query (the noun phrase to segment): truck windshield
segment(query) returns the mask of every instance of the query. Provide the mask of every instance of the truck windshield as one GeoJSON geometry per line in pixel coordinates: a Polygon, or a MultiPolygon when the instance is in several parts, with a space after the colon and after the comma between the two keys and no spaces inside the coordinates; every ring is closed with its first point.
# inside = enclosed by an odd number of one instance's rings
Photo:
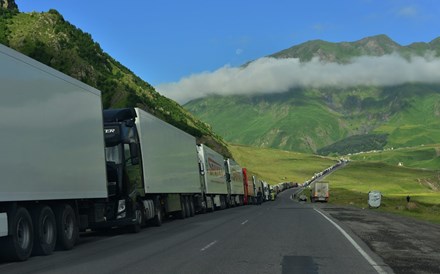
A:
{"type": "Polygon", "coordinates": [[[122,153],[121,145],[115,145],[117,146],[107,147],[105,149],[106,161],[109,162],[113,162],[116,164],[121,164],[122,162],[122,153]]]}

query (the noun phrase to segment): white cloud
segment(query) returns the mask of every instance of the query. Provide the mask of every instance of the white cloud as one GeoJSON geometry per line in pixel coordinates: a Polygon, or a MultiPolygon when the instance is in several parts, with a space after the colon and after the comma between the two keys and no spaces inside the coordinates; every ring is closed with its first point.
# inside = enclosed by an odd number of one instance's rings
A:
{"type": "Polygon", "coordinates": [[[157,90],[164,95],[181,103],[185,103],[193,99],[204,97],[210,95],[232,95],[281,93],[297,87],[324,87],[328,86],[345,87],[363,85],[389,86],[411,82],[440,83],[440,60],[432,55],[423,57],[415,56],[408,60],[396,54],[377,57],[361,57],[355,58],[348,64],[324,63],[315,58],[306,63],[302,63],[297,59],[293,58],[287,59],[261,58],[244,67],[233,67],[225,66],[213,72],[204,72],[186,77],[175,83],[166,83],[158,86],[157,90]]]}
{"type": "Polygon", "coordinates": [[[326,26],[322,24],[318,23],[315,24],[311,27],[314,31],[321,32],[325,30],[326,28],[326,26]]]}
{"type": "Polygon", "coordinates": [[[403,7],[398,10],[397,13],[399,16],[409,18],[415,18],[419,16],[419,11],[416,7],[412,6],[405,6],[407,7],[403,7]]]}
{"type": "Polygon", "coordinates": [[[244,50],[240,48],[238,48],[238,50],[237,48],[235,52],[236,54],[237,55],[241,55],[242,54],[244,50]]]}

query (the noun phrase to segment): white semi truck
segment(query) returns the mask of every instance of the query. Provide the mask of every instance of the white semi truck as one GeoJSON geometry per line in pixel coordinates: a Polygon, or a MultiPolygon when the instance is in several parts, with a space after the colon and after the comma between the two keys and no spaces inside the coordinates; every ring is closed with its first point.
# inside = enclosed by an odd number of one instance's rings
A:
{"type": "Polygon", "coordinates": [[[206,208],[212,211],[217,207],[223,209],[227,207],[228,203],[228,190],[226,178],[226,173],[224,163],[224,157],[220,154],[202,144],[197,145],[197,150],[199,161],[200,175],[202,188],[204,195],[204,199],[206,206],[206,208]]]}
{"type": "Polygon", "coordinates": [[[137,232],[148,219],[160,226],[165,214],[184,218],[193,215],[196,207],[203,205],[197,155],[194,148],[196,144],[195,138],[151,115],[139,109],[102,110],[100,91],[93,88],[0,44],[0,151],[0,256],[15,260],[25,260],[32,254],[47,255],[53,252],[56,244],[63,249],[72,249],[79,236],[79,231],[126,226],[137,232]]]}
{"type": "Polygon", "coordinates": [[[234,160],[230,159],[225,159],[226,176],[228,185],[229,193],[229,204],[233,206],[240,205],[244,205],[244,189],[243,170],[234,160]]]}
{"type": "Polygon", "coordinates": [[[311,191],[311,196],[310,198],[312,203],[315,202],[319,201],[324,202],[328,202],[329,198],[329,184],[324,182],[314,182],[311,191]]]}

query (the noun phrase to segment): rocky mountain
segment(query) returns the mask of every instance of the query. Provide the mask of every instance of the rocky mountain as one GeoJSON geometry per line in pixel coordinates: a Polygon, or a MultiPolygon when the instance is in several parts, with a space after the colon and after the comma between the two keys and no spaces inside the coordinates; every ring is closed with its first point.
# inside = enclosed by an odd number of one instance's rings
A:
{"type": "Polygon", "coordinates": [[[403,56],[416,55],[423,56],[428,51],[434,51],[438,57],[440,54],[440,37],[428,43],[413,43],[407,46],[402,46],[395,42],[387,36],[382,34],[377,36],[367,37],[355,42],[347,42],[335,43],[318,40],[310,41],[278,52],[268,56],[276,58],[298,58],[303,62],[310,61],[313,57],[317,57],[322,61],[328,62],[347,63],[354,57],[365,56],[382,56],[386,54],[397,53],[403,56]]]}
{"type": "Polygon", "coordinates": [[[14,10],[18,11],[18,7],[15,2],[14,0],[0,0],[0,8],[12,11],[14,11],[14,10]]]}
{"type": "MultiPolygon", "coordinates": [[[[277,148],[296,151],[327,154],[332,153],[342,154],[393,147],[410,146],[440,142],[440,84],[412,82],[384,86],[376,85],[362,85],[346,87],[303,87],[293,88],[286,92],[257,95],[215,96],[194,100],[186,104],[186,108],[202,120],[211,124],[214,130],[220,134],[229,142],[255,146],[277,148]]],[[[407,46],[401,46],[385,35],[379,35],[352,42],[333,43],[319,40],[307,42],[276,53],[269,56],[279,59],[286,58],[297,58],[304,63],[318,57],[320,62],[346,64],[355,57],[368,56],[381,56],[393,53],[398,54],[406,58],[429,55],[440,56],[440,37],[428,43],[414,43],[407,46]]]]}
{"type": "Polygon", "coordinates": [[[128,69],[102,50],[99,44],[94,40],[90,34],[85,33],[68,22],[64,20],[63,16],[55,10],[41,13],[34,12],[30,13],[20,13],[17,6],[13,0],[0,0],[0,43],[14,49],[39,61],[98,89],[102,92],[103,108],[139,107],[197,137],[199,142],[204,143],[227,156],[231,156],[222,138],[214,133],[209,125],[199,120],[175,102],[157,93],[151,85],[141,79],[128,69]]]}

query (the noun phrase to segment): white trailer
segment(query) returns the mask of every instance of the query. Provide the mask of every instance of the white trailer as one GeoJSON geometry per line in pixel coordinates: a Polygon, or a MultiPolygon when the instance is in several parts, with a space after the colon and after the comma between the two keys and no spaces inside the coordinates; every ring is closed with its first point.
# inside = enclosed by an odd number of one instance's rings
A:
{"type": "MultiPolygon", "coordinates": [[[[194,148],[196,145],[196,138],[181,130],[142,110],[136,108],[136,124],[139,136],[139,140],[141,152],[143,175],[143,184],[147,200],[155,201],[161,201],[155,205],[164,204],[159,210],[163,213],[167,215],[171,213],[178,213],[181,218],[189,217],[195,215],[196,207],[200,207],[202,202],[200,178],[198,167],[198,159],[197,154],[194,148]]],[[[154,211],[158,212],[156,208],[154,211]]]]}
{"type": "Polygon", "coordinates": [[[329,196],[329,185],[328,183],[320,182],[316,182],[314,183],[313,184],[311,194],[311,202],[321,201],[322,202],[328,202],[329,196]]]}
{"type": "Polygon", "coordinates": [[[235,161],[231,159],[226,159],[225,163],[227,175],[226,175],[229,186],[228,186],[230,197],[230,204],[234,206],[237,205],[243,205],[244,201],[244,190],[243,173],[242,169],[235,161]]]}
{"type": "Polygon", "coordinates": [[[270,195],[269,184],[267,182],[263,181],[261,182],[263,195],[263,200],[266,201],[270,200],[270,195]]]}
{"type": "Polygon", "coordinates": [[[197,145],[197,150],[199,161],[200,174],[201,182],[204,194],[204,198],[207,209],[213,210],[217,207],[222,208],[226,208],[227,203],[228,191],[225,168],[224,163],[224,157],[220,154],[202,144],[197,145]]]}
{"type": "Polygon", "coordinates": [[[26,260],[33,250],[36,254],[46,255],[53,252],[56,241],[60,247],[66,249],[72,248],[78,236],[80,216],[78,205],[87,207],[89,202],[103,202],[108,197],[101,99],[99,91],[0,44],[0,125],[1,129],[0,138],[0,248],[1,256],[16,260],[26,260]]]}
{"type": "Polygon", "coordinates": [[[1,153],[0,164],[1,181],[0,186],[0,202],[17,201],[96,198],[107,198],[107,192],[101,98],[99,91],[79,82],[10,49],[0,45],[0,112],[1,118],[0,148],[1,153]]]}

